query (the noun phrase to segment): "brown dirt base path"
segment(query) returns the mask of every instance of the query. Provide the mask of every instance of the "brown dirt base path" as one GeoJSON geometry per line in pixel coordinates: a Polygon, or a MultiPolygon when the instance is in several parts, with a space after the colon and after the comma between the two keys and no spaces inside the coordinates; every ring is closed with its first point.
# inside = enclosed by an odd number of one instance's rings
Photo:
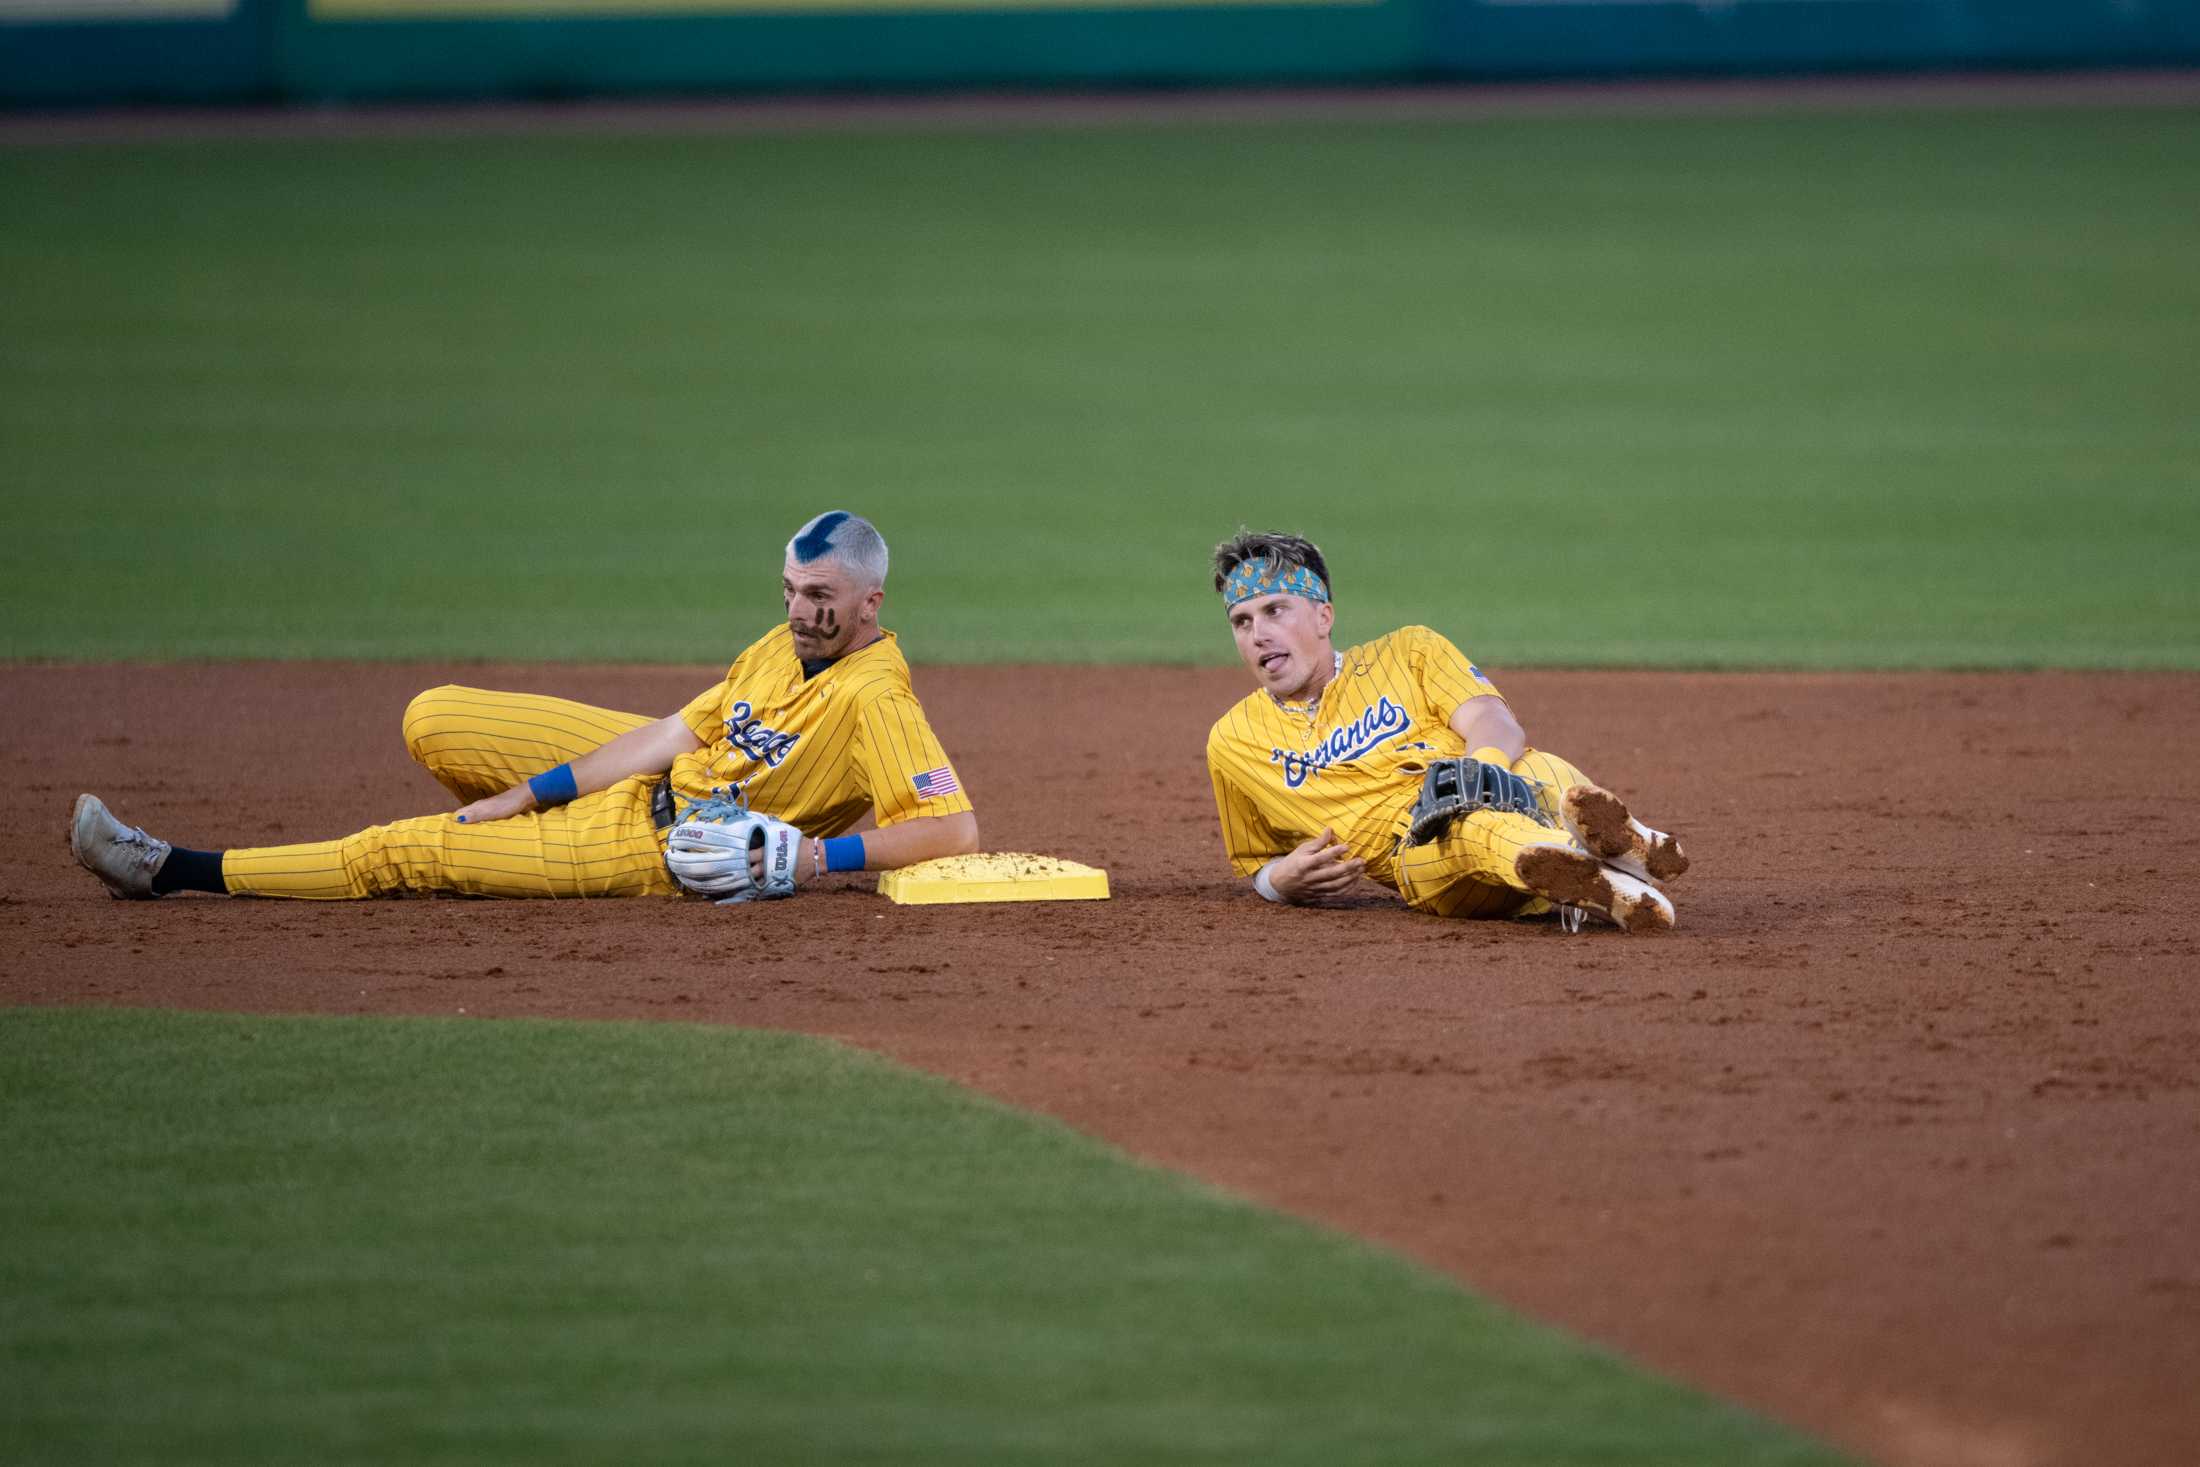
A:
{"type": "Polygon", "coordinates": [[[1116,901],[1036,907],[892,908],[858,879],[771,907],[438,901],[319,906],[190,898],[117,904],[68,860],[62,827],[78,790],[100,791],[129,819],[184,843],[237,844],[324,835],[450,803],[402,754],[397,719],[411,691],[444,678],[568,694],[645,713],[676,708],[717,670],[296,665],[0,669],[6,718],[0,1000],[297,1011],[668,1018],[833,1034],[938,1071],[1254,1197],[1394,1245],[1525,1311],[1888,1463],[1991,1467],[2200,1461],[2200,787],[2200,677],[2119,675],[1833,677],[1514,673],[1503,682],[1531,732],[1690,837],[1697,867],[1674,888],[1681,927],[1664,940],[1421,918],[1378,891],[1340,911],[1270,909],[1221,867],[1200,734],[1243,686],[1234,670],[921,669],[918,686],[978,803],[989,846],[1065,854],[1110,868],[1116,901]]]}

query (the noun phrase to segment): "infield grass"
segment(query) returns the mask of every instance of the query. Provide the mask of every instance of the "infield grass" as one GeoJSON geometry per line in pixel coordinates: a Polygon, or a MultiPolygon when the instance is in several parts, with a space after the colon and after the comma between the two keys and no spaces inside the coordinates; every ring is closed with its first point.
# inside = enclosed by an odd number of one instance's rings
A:
{"type": "Polygon", "coordinates": [[[0,151],[0,656],[87,659],[202,656],[720,660],[774,615],[778,548],[806,514],[839,504],[872,514],[896,549],[890,615],[920,660],[1225,660],[1230,653],[1201,569],[1207,548],[1242,523],[1303,530],[1330,551],[1347,639],[1425,620],[1497,664],[2200,667],[2200,112],[2055,111],[729,137],[270,142],[0,151]]]}
{"type": "Polygon", "coordinates": [[[1144,1167],[1072,1133],[859,1053],[808,1038],[681,1026],[241,1017],[85,1010],[0,1013],[0,1453],[11,1463],[365,1462],[1426,1463],[1833,1463],[1822,1449],[1514,1319],[1402,1260],[1144,1167]]]}

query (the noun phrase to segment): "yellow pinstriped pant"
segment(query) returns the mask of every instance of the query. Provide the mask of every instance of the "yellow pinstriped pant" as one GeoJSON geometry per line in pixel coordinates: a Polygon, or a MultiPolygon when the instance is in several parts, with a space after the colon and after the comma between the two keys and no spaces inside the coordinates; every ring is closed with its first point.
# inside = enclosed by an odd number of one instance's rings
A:
{"type": "Polygon", "coordinates": [[[1549,910],[1549,904],[1522,888],[1512,863],[1526,845],[1553,842],[1572,843],[1560,821],[1559,801],[1567,787],[1590,782],[1576,767],[1556,755],[1530,748],[1510,767],[1538,784],[1538,801],[1554,824],[1546,827],[1523,815],[1486,811],[1455,821],[1435,842],[1400,849],[1394,865],[1399,889],[1411,907],[1442,916],[1467,918],[1536,915],[1549,910]]]}
{"type": "MultiPolygon", "coordinates": [[[[225,852],[222,875],[231,894],[331,900],[436,892],[505,897],[584,897],[676,894],[651,817],[652,776],[637,776],[559,807],[477,825],[460,823],[449,812],[372,827],[341,839],[225,852]]],[[[648,718],[541,695],[495,692],[448,685],[419,694],[405,712],[404,733],[409,752],[455,797],[468,802],[491,795],[649,722],[648,718]]]]}

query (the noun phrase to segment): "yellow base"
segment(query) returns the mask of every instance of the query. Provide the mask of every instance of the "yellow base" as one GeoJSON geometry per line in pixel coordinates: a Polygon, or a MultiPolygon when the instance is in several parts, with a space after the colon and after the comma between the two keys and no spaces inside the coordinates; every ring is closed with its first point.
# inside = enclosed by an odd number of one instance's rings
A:
{"type": "Polygon", "coordinates": [[[898,904],[924,904],[1108,899],[1108,875],[1102,870],[1054,857],[1013,852],[1000,852],[938,858],[882,874],[878,890],[898,904]]]}

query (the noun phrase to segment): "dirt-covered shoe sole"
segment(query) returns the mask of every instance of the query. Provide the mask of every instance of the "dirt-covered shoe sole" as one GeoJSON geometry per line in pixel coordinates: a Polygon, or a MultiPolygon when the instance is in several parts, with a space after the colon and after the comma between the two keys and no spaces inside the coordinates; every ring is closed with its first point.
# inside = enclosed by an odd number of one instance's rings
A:
{"type": "Polygon", "coordinates": [[[1569,788],[1561,798],[1561,814],[1567,830],[1598,858],[1641,880],[1669,881],[1687,872],[1690,863],[1676,838],[1635,821],[1620,797],[1595,785],[1585,784],[1569,788]]]}
{"type": "Polygon", "coordinates": [[[1580,908],[1613,923],[1631,934],[1668,933],[1676,923],[1672,902],[1650,885],[1573,847],[1541,843],[1524,849],[1516,858],[1515,871],[1528,890],[1557,905],[1580,908]]]}

